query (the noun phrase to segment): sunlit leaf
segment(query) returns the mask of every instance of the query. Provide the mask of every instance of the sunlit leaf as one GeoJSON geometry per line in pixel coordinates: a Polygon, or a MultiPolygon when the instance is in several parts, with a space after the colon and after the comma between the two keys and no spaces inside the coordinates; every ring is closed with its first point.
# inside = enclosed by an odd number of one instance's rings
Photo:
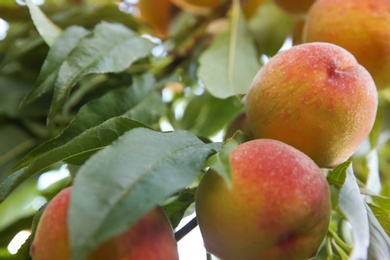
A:
{"type": "Polygon", "coordinates": [[[369,206],[377,220],[380,224],[386,233],[390,236],[390,211],[388,208],[387,210],[378,206],[368,203],[369,206]]]}
{"type": "Polygon", "coordinates": [[[69,225],[72,259],[83,259],[101,243],[125,230],[143,215],[157,204],[162,202],[169,196],[189,185],[197,176],[203,167],[207,157],[220,147],[220,143],[205,144],[192,134],[184,131],[166,133],[162,133],[140,128],[128,132],[110,146],[96,154],[81,167],[76,176],[73,188],[69,213],[69,225]]]}
{"type": "Polygon", "coordinates": [[[260,67],[257,56],[253,40],[247,31],[245,21],[241,12],[238,1],[233,1],[233,5],[230,17],[230,22],[228,30],[222,32],[216,35],[211,45],[202,55],[199,60],[200,65],[198,75],[203,82],[207,90],[216,97],[221,98],[225,98],[239,94],[246,94],[253,79],[260,67]]]}
{"type": "MultiPolygon", "coordinates": [[[[388,235],[383,228],[383,224],[378,222],[379,219],[377,213],[376,215],[372,206],[368,207],[366,203],[367,214],[368,212],[368,217],[370,225],[370,243],[368,251],[368,259],[390,259],[390,239],[388,235]]],[[[389,218],[387,215],[387,225],[384,226],[389,230],[389,218]]]]}
{"type": "Polygon", "coordinates": [[[333,170],[328,174],[327,179],[329,183],[335,185],[339,188],[340,188],[344,185],[347,175],[347,171],[346,171],[351,164],[351,161],[347,161],[339,165],[333,170]]]}
{"type": "Polygon", "coordinates": [[[238,145],[237,141],[233,139],[228,139],[226,143],[225,143],[220,151],[209,158],[207,165],[213,170],[219,174],[224,180],[228,186],[228,187],[232,187],[231,175],[230,162],[230,154],[238,145]]]}
{"type": "Polygon", "coordinates": [[[49,46],[52,46],[55,40],[60,36],[62,32],[61,28],[60,28],[55,24],[43,13],[39,7],[32,2],[32,0],[25,0],[26,3],[29,9],[31,17],[37,29],[41,36],[44,40],[49,46]]]}

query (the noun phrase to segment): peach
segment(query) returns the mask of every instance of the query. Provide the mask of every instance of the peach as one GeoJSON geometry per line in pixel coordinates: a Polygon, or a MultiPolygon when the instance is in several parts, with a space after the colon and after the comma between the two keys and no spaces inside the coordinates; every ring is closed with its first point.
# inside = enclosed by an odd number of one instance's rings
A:
{"type": "MultiPolygon", "coordinates": [[[[99,248],[94,251],[88,259],[93,260],[122,259],[134,260],[143,259],[155,260],[178,259],[177,245],[175,241],[170,223],[162,209],[157,207],[142,217],[139,221],[126,231],[102,244],[99,248]]],[[[68,260],[70,256],[70,252],[67,222],[67,215],[70,199],[71,189],[70,187],[63,190],[54,197],[47,206],[40,219],[30,251],[33,260],[68,260]]]]}
{"type": "Polygon", "coordinates": [[[378,102],[378,94],[373,79],[364,67],[358,64],[354,56],[344,49],[336,45],[328,43],[305,43],[291,48],[274,56],[256,75],[247,94],[246,101],[246,111],[254,138],[265,138],[276,139],[289,144],[305,153],[310,157],[321,167],[334,167],[348,159],[357,149],[369,134],[375,120],[378,102]]]}
{"type": "Polygon", "coordinates": [[[346,49],[354,55],[360,64],[364,66],[370,73],[374,79],[378,90],[384,89],[390,85],[390,0],[317,0],[308,13],[304,36],[305,42],[327,42],[336,44],[346,49]]]}
{"type": "Polygon", "coordinates": [[[311,6],[315,1],[316,0],[297,0],[293,1],[289,0],[274,0],[279,7],[283,10],[291,14],[296,15],[305,15],[311,6]]]}
{"type": "Polygon", "coordinates": [[[315,255],[327,232],[330,218],[331,207],[329,186],[322,172],[310,158],[298,150],[280,141],[268,139],[257,139],[239,145],[232,151],[229,157],[232,187],[228,187],[223,179],[215,171],[208,171],[199,184],[196,196],[196,213],[200,229],[207,251],[224,260],[282,259],[297,260],[308,259],[315,255]]]}

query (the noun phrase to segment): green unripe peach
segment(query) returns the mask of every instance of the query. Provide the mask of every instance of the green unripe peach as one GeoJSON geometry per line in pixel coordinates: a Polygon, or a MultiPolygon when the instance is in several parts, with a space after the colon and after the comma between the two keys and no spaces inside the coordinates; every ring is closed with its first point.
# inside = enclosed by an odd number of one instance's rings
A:
{"type": "MultiPolygon", "coordinates": [[[[155,208],[144,216],[128,230],[104,243],[89,256],[88,260],[105,260],[109,259],[136,260],[142,259],[155,260],[178,259],[177,245],[175,241],[170,223],[165,214],[161,208],[155,208]]],[[[66,260],[70,259],[70,251],[67,219],[67,215],[70,199],[71,189],[70,187],[63,190],[52,199],[46,208],[40,219],[30,251],[33,260],[66,260]]]]}
{"type": "Polygon", "coordinates": [[[316,0],[308,13],[304,35],[304,42],[330,42],[345,48],[355,56],[359,63],[367,69],[373,77],[379,91],[380,90],[390,86],[390,0],[316,0]]]}
{"type": "Polygon", "coordinates": [[[231,171],[231,189],[227,186],[225,181],[214,171],[208,171],[200,182],[196,197],[196,208],[197,218],[206,249],[211,253],[224,260],[252,260],[259,259],[286,260],[297,260],[308,259],[315,255],[328,230],[331,208],[329,186],[322,172],[310,158],[298,150],[280,141],[268,139],[257,139],[242,144],[235,148],[230,155],[229,159],[231,171]]]}
{"type": "Polygon", "coordinates": [[[369,134],[375,119],[378,101],[378,96],[374,81],[365,68],[358,64],[354,56],[341,47],[328,43],[306,43],[291,48],[274,56],[259,72],[255,77],[246,98],[246,111],[254,138],[265,138],[276,139],[291,145],[305,153],[310,157],[321,167],[334,167],[348,159],[357,149],[369,134]]]}

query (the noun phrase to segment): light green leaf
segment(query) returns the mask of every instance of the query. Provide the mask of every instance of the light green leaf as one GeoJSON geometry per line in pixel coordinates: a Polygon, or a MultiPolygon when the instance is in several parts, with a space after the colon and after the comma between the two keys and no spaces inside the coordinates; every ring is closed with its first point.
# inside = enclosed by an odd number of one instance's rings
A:
{"type": "Polygon", "coordinates": [[[41,9],[30,0],[25,1],[29,9],[33,22],[39,33],[46,43],[50,46],[52,46],[55,40],[60,36],[62,32],[61,28],[60,28],[49,19],[41,10],[41,9]]]}
{"type": "Polygon", "coordinates": [[[60,68],[55,86],[53,99],[48,118],[49,123],[61,109],[67,98],[72,87],[84,76],[93,73],[99,73],[120,72],[126,69],[134,62],[141,58],[147,56],[150,52],[154,45],[149,41],[141,37],[131,30],[120,24],[113,24],[105,22],[101,22],[94,29],[93,33],[81,39],[60,68]]]}
{"type": "Polygon", "coordinates": [[[390,259],[390,239],[387,231],[387,235],[383,227],[385,227],[389,231],[389,216],[387,211],[387,216],[382,216],[386,218],[387,224],[383,226],[383,222],[379,223],[378,220],[381,221],[380,214],[378,215],[379,211],[383,213],[382,210],[377,211],[378,207],[374,207],[374,208],[370,205],[365,204],[367,209],[368,217],[370,225],[370,243],[368,251],[368,259],[390,259]]]}
{"type": "Polygon", "coordinates": [[[339,165],[333,170],[329,173],[327,177],[327,181],[331,184],[335,185],[337,188],[342,189],[340,188],[344,185],[347,175],[347,170],[350,166],[351,165],[351,161],[347,161],[339,165]]]}
{"type": "Polygon", "coordinates": [[[255,16],[249,21],[248,26],[250,32],[253,36],[256,43],[257,48],[260,53],[270,57],[274,56],[280,49],[286,40],[290,35],[292,31],[293,25],[294,17],[288,13],[284,11],[273,1],[266,1],[258,10],[255,16]]]}
{"type": "Polygon", "coordinates": [[[219,152],[210,157],[207,163],[208,166],[222,177],[230,189],[232,186],[231,176],[230,161],[230,154],[238,145],[237,141],[231,138],[227,140],[227,141],[219,152]]]}
{"type": "Polygon", "coordinates": [[[222,32],[216,35],[211,45],[202,55],[199,60],[200,64],[198,72],[198,76],[203,82],[207,90],[216,97],[221,98],[225,98],[239,94],[246,94],[253,79],[260,67],[253,40],[247,30],[244,18],[240,10],[239,2],[235,0],[230,15],[230,22],[228,30],[222,32]]]}
{"type": "Polygon", "coordinates": [[[42,67],[41,71],[35,84],[33,88],[25,98],[22,103],[29,103],[39,97],[53,88],[56,80],[59,69],[62,64],[80,39],[89,33],[89,31],[82,27],[76,26],[71,26],[64,31],[53,44],[42,67]]]}
{"type": "Polygon", "coordinates": [[[108,239],[124,231],[137,221],[140,217],[158,204],[164,201],[167,197],[184,188],[193,182],[202,169],[208,156],[220,148],[220,144],[213,143],[205,144],[192,134],[185,131],[162,133],[140,128],[128,132],[110,146],[96,154],[81,167],[76,176],[73,187],[69,212],[69,227],[71,248],[72,254],[71,259],[85,259],[91,251],[108,239]]]}
{"type": "Polygon", "coordinates": [[[184,111],[182,119],[180,121],[180,128],[188,130],[198,135],[208,137],[218,133],[220,131],[225,127],[227,122],[229,122],[242,110],[243,106],[242,102],[236,96],[225,99],[219,99],[210,95],[207,91],[202,95],[193,97],[190,100],[184,111]]]}
{"type": "Polygon", "coordinates": [[[368,203],[368,205],[377,219],[377,220],[383,228],[386,233],[390,236],[390,211],[389,209],[385,209],[374,204],[368,203]]]}

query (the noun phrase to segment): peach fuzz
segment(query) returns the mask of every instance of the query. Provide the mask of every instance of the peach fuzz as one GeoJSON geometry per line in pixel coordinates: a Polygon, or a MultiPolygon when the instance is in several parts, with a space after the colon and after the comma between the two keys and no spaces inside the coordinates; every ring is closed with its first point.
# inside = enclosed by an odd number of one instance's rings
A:
{"type": "Polygon", "coordinates": [[[255,77],[248,92],[246,100],[246,109],[248,120],[255,138],[267,138],[276,139],[289,144],[305,153],[310,157],[321,167],[334,167],[348,159],[357,149],[369,134],[375,120],[378,102],[378,94],[373,79],[364,67],[358,64],[354,56],[341,47],[328,43],[306,43],[291,48],[274,56],[259,72],[255,77]]]}
{"type": "Polygon", "coordinates": [[[230,160],[232,187],[228,187],[223,179],[215,171],[208,171],[200,182],[196,197],[196,212],[199,225],[204,241],[206,249],[211,253],[224,260],[275,259],[308,259],[315,255],[328,230],[331,208],[329,186],[322,172],[312,160],[297,149],[276,140],[266,139],[259,139],[244,143],[235,148],[230,155],[230,160]]]}
{"type": "MultiPolygon", "coordinates": [[[[141,259],[155,260],[178,259],[177,245],[175,241],[170,223],[162,209],[157,207],[146,214],[135,224],[128,230],[104,243],[87,258],[91,260],[124,259],[130,260],[141,259]]],[[[70,255],[69,238],[67,226],[67,214],[70,200],[71,188],[69,187],[60,192],[50,201],[40,219],[30,251],[33,260],[66,260],[70,259],[70,255]]]]}
{"type": "Polygon", "coordinates": [[[354,55],[360,64],[364,66],[370,73],[374,79],[378,90],[380,90],[390,86],[390,0],[317,0],[313,5],[308,13],[304,36],[304,42],[328,42],[336,44],[346,49],[354,55]]]}

